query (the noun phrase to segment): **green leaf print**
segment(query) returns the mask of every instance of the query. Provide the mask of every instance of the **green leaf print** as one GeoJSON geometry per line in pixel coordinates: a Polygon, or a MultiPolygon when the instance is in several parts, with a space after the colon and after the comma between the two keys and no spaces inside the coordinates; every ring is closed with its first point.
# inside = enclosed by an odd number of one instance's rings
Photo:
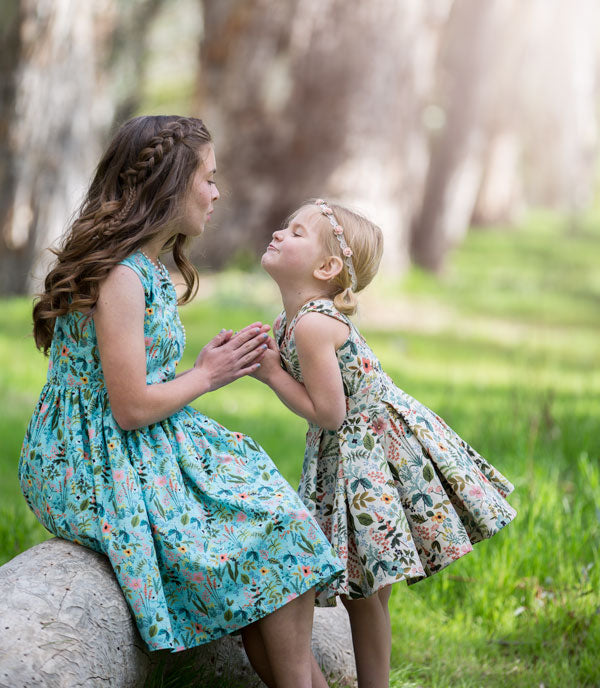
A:
{"type": "Polygon", "coordinates": [[[140,517],[137,515],[131,519],[131,523],[132,527],[136,527],[140,522],[140,517]]]}
{"type": "Polygon", "coordinates": [[[266,535],[270,535],[272,533],[273,529],[273,523],[271,522],[269,522],[266,527],[265,530],[266,535]]]}
{"type": "Polygon", "coordinates": [[[366,572],[366,576],[369,586],[373,587],[374,585],[374,578],[373,573],[369,570],[367,568],[366,572]]]}
{"type": "Polygon", "coordinates": [[[373,523],[373,519],[369,514],[365,513],[362,513],[357,516],[357,519],[361,525],[365,526],[369,526],[373,523]]]}
{"type": "Polygon", "coordinates": [[[180,520],[182,524],[184,526],[188,524],[190,519],[188,513],[184,513],[181,517],[180,520]]]}
{"type": "Polygon", "coordinates": [[[374,440],[371,434],[367,433],[363,439],[363,444],[366,449],[370,451],[374,448],[375,444],[374,440]]]}
{"type": "Polygon", "coordinates": [[[423,473],[423,477],[427,482],[431,482],[431,481],[434,477],[434,471],[430,463],[427,463],[423,468],[422,475],[423,473]]]}
{"type": "Polygon", "coordinates": [[[233,617],[233,613],[232,613],[231,609],[227,609],[224,614],[224,618],[226,621],[230,621],[233,617]]]}
{"type": "Polygon", "coordinates": [[[158,630],[158,626],[155,624],[150,627],[149,632],[150,637],[154,637],[157,634],[158,630]]]}

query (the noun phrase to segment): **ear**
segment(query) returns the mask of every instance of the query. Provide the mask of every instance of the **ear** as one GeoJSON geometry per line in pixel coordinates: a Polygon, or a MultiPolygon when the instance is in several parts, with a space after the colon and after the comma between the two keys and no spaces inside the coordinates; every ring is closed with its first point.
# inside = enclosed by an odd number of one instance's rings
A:
{"type": "Polygon", "coordinates": [[[329,256],[324,258],[320,265],[313,271],[313,275],[317,280],[328,281],[338,275],[343,268],[343,262],[341,258],[337,256],[329,256]]]}

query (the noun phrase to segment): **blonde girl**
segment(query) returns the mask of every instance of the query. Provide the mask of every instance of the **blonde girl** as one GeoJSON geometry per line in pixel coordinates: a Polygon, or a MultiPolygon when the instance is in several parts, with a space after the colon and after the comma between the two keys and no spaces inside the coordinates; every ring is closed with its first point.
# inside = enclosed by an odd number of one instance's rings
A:
{"type": "Polygon", "coordinates": [[[346,568],[343,575],[317,596],[318,605],[335,605],[337,595],[349,612],[360,688],[383,688],[388,686],[391,640],[388,604],[392,584],[401,580],[415,582],[433,574],[470,551],[473,543],[492,536],[513,519],[516,513],[505,500],[513,486],[435,414],[394,384],[348,316],[356,312],[358,293],[367,286],[377,272],[383,249],[381,230],[364,217],[344,207],[318,199],[305,202],[274,235],[262,258],[262,266],[280,287],[284,310],[274,324],[274,336],[260,369],[252,374],[270,386],[289,408],[309,421],[299,494],[323,530],[346,568]]]}

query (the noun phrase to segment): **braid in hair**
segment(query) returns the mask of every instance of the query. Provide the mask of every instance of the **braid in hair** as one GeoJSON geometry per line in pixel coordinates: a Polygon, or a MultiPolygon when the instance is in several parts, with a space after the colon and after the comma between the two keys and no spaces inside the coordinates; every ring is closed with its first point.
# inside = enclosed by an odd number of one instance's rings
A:
{"type": "MultiPolygon", "coordinates": [[[[34,337],[37,345],[47,353],[51,342],[56,317],[75,310],[87,314],[83,325],[93,316],[101,283],[115,265],[161,232],[164,226],[177,218],[180,203],[198,166],[200,149],[212,141],[210,135],[200,119],[169,116],[136,117],[121,127],[102,158],[78,217],[73,223],[60,249],[51,251],[57,256],[57,262],[46,278],[44,293],[39,296],[34,308],[34,337]]],[[[185,302],[192,298],[197,288],[197,272],[183,251],[186,244],[185,237],[176,234],[165,248],[170,250],[188,288],[180,301],[185,302]]]]}

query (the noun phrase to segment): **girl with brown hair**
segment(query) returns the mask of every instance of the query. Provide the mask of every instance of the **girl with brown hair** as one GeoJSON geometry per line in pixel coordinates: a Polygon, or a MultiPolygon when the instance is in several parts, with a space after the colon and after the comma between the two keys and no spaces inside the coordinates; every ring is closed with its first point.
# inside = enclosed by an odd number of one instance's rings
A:
{"type": "Polygon", "coordinates": [[[190,301],[197,288],[197,273],[183,251],[188,240],[201,234],[219,196],[215,180],[216,166],[211,137],[201,120],[174,116],[137,117],[121,127],[102,157],[80,212],[68,232],[34,308],[34,335],[37,346],[49,355],[48,377],[25,437],[18,473],[25,499],[43,525],[54,534],[107,554],[143,638],[151,649],[183,650],[241,629],[250,659],[270,686],[302,687],[326,685],[309,652],[314,592],[330,584],[342,568],[324,535],[264,451],[249,437],[229,431],[188,405],[191,401],[259,368],[269,327],[255,322],[233,337],[231,331],[221,331],[200,352],[192,368],[175,375],[185,344],[185,333],[178,314],[176,292],[160,255],[170,250],[187,286],[180,302],[190,301]]]}

